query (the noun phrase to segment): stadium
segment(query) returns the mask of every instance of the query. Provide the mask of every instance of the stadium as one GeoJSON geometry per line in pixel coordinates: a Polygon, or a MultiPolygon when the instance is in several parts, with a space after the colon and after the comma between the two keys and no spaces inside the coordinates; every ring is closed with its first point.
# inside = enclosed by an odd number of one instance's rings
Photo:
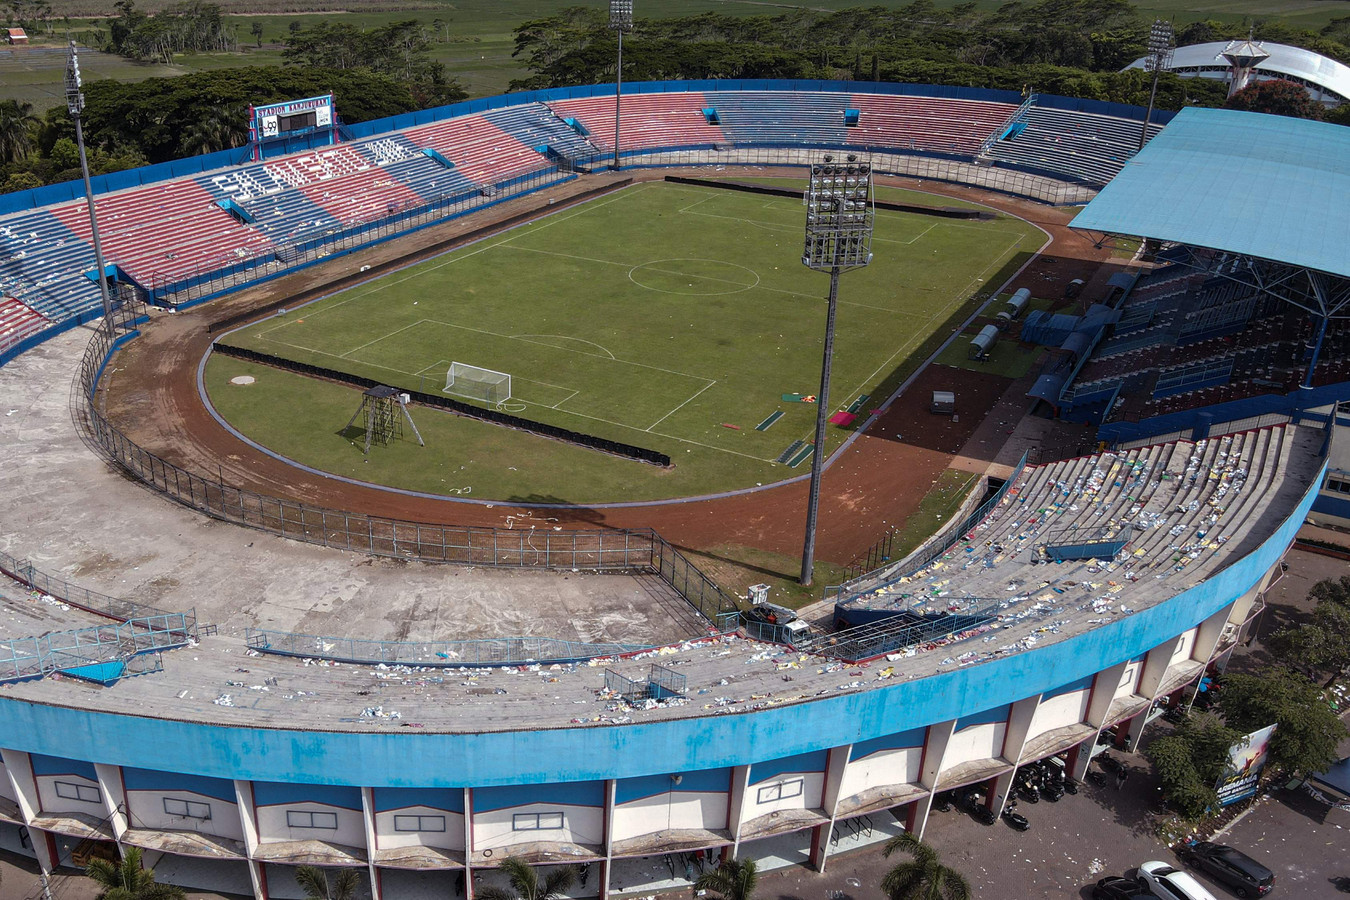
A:
{"type": "MultiPolygon", "coordinates": [[[[956,88],[847,83],[670,83],[629,85],[616,111],[613,85],[498,97],[347,128],[299,106],[300,123],[248,148],[104,177],[95,185],[113,309],[105,318],[80,187],[63,185],[0,197],[5,573],[31,589],[30,602],[8,602],[0,652],[0,847],[34,857],[44,871],[141,846],[163,881],[260,898],[299,896],[295,866],[357,867],[373,896],[474,894],[504,857],[590,865],[582,894],[654,893],[721,855],[824,867],[845,836],[923,832],[936,793],[979,783],[997,807],[1020,767],[1056,755],[1081,779],[1106,731],[1124,747],[1240,645],[1307,516],[1348,517],[1337,404],[1347,394],[1344,361],[1346,139],[1341,127],[1206,109],[1155,115],[1139,153],[1145,111],[1084,100],[956,88]],[[997,276],[944,309],[915,363],[858,383],[887,392],[854,408],[866,427],[837,434],[828,476],[841,485],[822,515],[822,553],[847,559],[881,530],[874,511],[915,496],[970,443],[993,442],[960,511],[905,560],[871,560],[795,622],[762,615],[721,588],[680,547],[799,533],[804,481],[786,457],[770,481],[677,496],[578,504],[531,484],[487,496],[395,486],[299,459],[218,400],[230,377],[312,379],[344,394],[322,419],[331,440],[375,384],[364,372],[243,346],[237,327],[293,322],[348,294],[591,203],[725,174],[776,216],[780,181],[828,153],[857,155],[926,222],[964,215],[973,229],[1032,215],[1026,252],[979,262],[997,276]],[[982,390],[983,335],[1036,348],[1038,362],[982,390]],[[960,422],[928,411],[928,391],[948,386],[963,404],[960,422]],[[1055,445],[1046,422],[1070,423],[1073,441],[1055,445]],[[1022,286],[1041,303],[1031,313],[1012,301],[1022,286]],[[665,857],[670,877],[650,875],[650,857],[665,857]]],[[[509,407],[518,385],[478,411],[455,399],[455,421],[512,435],[499,460],[541,441],[658,473],[664,451],[548,418],[537,395],[509,407]]],[[[358,432],[382,431],[389,447],[345,443],[349,460],[412,449],[449,398],[445,356],[415,383],[397,384],[358,432]]],[[[310,402],[258,393],[272,418],[308,434],[310,402]]],[[[726,268],[661,274],[732,282],[726,268]]]]}

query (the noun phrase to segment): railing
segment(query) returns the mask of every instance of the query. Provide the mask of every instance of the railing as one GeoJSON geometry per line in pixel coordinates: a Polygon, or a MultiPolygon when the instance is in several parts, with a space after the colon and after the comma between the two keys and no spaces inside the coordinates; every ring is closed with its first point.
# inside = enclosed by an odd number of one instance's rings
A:
{"type": "Polygon", "coordinates": [[[659,700],[682,695],[686,689],[686,676],[666,667],[655,664],[651,664],[646,679],[632,679],[611,669],[605,670],[605,689],[609,692],[630,701],[641,700],[659,700]]]}
{"type": "MultiPolygon", "coordinates": [[[[0,682],[37,678],[56,672],[116,661],[126,662],[135,657],[187,645],[195,636],[195,614],[190,613],[167,613],[78,629],[53,632],[37,637],[17,638],[0,642],[0,682]]],[[[135,674],[159,668],[137,667],[135,674]]]]}
{"type": "Polygon", "coordinates": [[[408,642],[369,640],[343,637],[323,636],[249,628],[246,632],[246,643],[251,648],[263,653],[362,664],[402,665],[410,667],[447,668],[537,664],[571,663],[602,657],[615,656],[647,649],[645,645],[576,642],[542,637],[514,637],[432,642],[408,642]]]}
{"type": "MultiPolygon", "coordinates": [[[[59,577],[38,570],[27,560],[16,558],[0,551],[0,572],[34,590],[55,598],[85,611],[120,621],[148,618],[168,613],[155,607],[129,600],[111,597],[73,584],[59,577]]],[[[195,630],[195,611],[189,611],[186,615],[190,616],[195,630]]]]}
{"type": "Polygon", "coordinates": [[[557,569],[656,574],[685,599],[695,611],[720,630],[734,629],[738,614],[736,604],[681,553],[652,530],[585,529],[563,530],[461,526],[390,519],[314,506],[242,489],[179,467],[138,446],[96,409],[95,394],[103,366],[116,346],[135,335],[102,322],[98,326],[82,360],[74,405],[77,421],[89,441],[113,464],[166,497],[214,518],[311,544],[371,555],[421,561],[491,567],[557,569]]]}
{"type": "Polygon", "coordinates": [[[896,563],[867,573],[826,590],[825,599],[833,598],[838,604],[919,570],[948,551],[953,546],[963,540],[967,532],[987,516],[1004,498],[1026,468],[1028,456],[1025,451],[1006,481],[971,513],[943,532],[941,538],[927,550],[911,555],[896,563]]]}
{"type": "MultiPolygon", "coordinates": [[[[1292,416],[1284,413],[1268,413],[1265,414],[1209,424],[1205,437],[1210,438],[1272,426],[1286,424],[1292,421],[1292,416]]],[[[1193,440],[1195,435],[1195,425],[1185,428],[1115,444],[1112,448],[1118,451],[1125,451],[1180,440],[1193,440]]]]}
{"type": "MultiPolygon", "coordinates": [[[[620,153],[623,167],[691,167],[715,165],[805,167],[825,152],[850,152],[868,156],[877,174],[948,182],[974,186],[1059,206],[1084,204],[1097,194],[1097,188],[1062,181],[1046,176],[988,164],[979,164],[966,154],[958,158],[926,154],[918,148],[893,147],[840,143],[808,146],[765,147],[726,144],[715,147],[707,145],[681,148],[634,149],[620,153]]],[[[612,152],[579,161],[583,166],[603,166],[612,160],[612,152]]]]}
{"type": "Polygon", "coordinates": [[[1008,130],[1024,118],[1029,110],[1036,102],[1038,94],[1028,93],[1027,97],[1012,115],[988,136],[981,143],[977,156],[985,156],[993,146],[1008,130]]]}

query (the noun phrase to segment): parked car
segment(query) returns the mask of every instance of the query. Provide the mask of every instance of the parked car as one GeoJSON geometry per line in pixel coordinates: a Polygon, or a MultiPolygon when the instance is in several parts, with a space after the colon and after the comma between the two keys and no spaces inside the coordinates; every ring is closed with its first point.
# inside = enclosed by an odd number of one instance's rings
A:
{"type": "Polygon", "coordinates": [[[1231,888],[1238,897],[1262,897],[1273,889],[1274,876],[1273,872],[1250,857],[1230,846],[1208,842],[1197,842],[1183,849],[1179,854],[1185,863],[1201,870],[1231,888]]]}
{"type": "Polygon", "coordinates": [[[1148,886],[1141,879],[1118,876],[1109,876],[1098,881],[1093,890],[1092,896],[1093,900],[1152,900],[1153,896],[1150,892],[1148,886]]]}
{"type": "Polygon", "coordinates": [[[1217,900],[1214,895],[1191,875],[1162,861],[1150,861],[1142,864],[1138,870],[1139,877],[1146,881],[1151,892],[1161,900],[1217,900]]]}

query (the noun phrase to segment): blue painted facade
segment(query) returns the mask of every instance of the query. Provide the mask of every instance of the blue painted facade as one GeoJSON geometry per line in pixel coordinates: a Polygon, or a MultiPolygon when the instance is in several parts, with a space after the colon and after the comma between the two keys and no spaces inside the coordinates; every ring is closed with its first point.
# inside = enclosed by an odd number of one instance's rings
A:
{"type": "Polygon", "coordinates": [[[615,792],[615,803],[621,804],[671,792],[706,793],[722,793],[730,790],[732,773],[730,769],[714,769],[680,773],[680,783],[676,785],[669,775],[663,774],[624,779],[617,781],[615,792]]]}
{"type": "Polygon", "coordinates": [[[129,766],[122,769],[123,785],[128,791],[178,791],[191,792],[233,803],[237,801],[234,783],[230,780],[178,773],[144,769],[129,766]]]}
{"type": "MultiPolygon", "coordinates": [[[[1301,497],[1278,505],[1294,510],[1270,538],[1211,578],[1166,601],[1080,635],[1038,649],[899,684],[754,712],[619,726],[469,734],[327,733],[211,725],[48,706],[0,697],[0,715],[10,748],[126,765],[145,765],[208,776],[317,785],[367,785],[377,787],[483,787],[602,781],[755,763],[768,751],[778,760],[849,744],[874,740],[922,725],[962,718],[973,707],[990,710],[1091,677],[1097,672],[1133,658],[1200,623],[1252,588],[1281,559],[1311,507],[1321,482],[1321,474],[1301,497]]],[[[602,804],[599,786],[590,786],[555,798],[521,786],[498,795],[503,806],[510,797],[602,804]]],[[[267,801],[304,800],[327,801],[307,787],[285,795],[278,785],[267,801]]],[[[474,796],[498,806],[493,794],[485,791],[474,796]]],[[[354,791],[350,808],[360,808],[354,791]]]]}
{"type": "Polygon", "coordinates": [[[464,813],[464,797],[463,790],[437,789],[381,788],[373,791],[373,807],[376,812],[385,812],[417,806],[425,806],[456,813],[464,813]]]}
{"type": "Polygon", "coordinates": [[[604,780],[530,785],[513,784],[476,789],[473,795],[474,811],[487,811],[503,809],[535,803],[554,803],[563,805],[601,807],[605,805],[606,784],[604,780]]]}
{"type": "Polygon", "coordinates": [[[909,749],[923,746],[927,732],[926,727],[920,727],[896,734],[883,736],[869,740],[857,742],[852,745],[850,756],[850,761],[860,760],[875,753],[898,749],[909,749]]]}
{"type": "Polygon", "coordinates": [[[41,754],[32,754],[30,759],[34,774],[38,776],[63,776],[67,775],[83,777],[92,781],[97,780],[96,770],[92,762],[84,760],[69,759],[41,754]]]}
{"type": "Polygon", "coordinates": [[[253,786],[253,802],[257,807],[301,803],[317,803],[335,807],[360,811],[363,807],[359,788],[335,785],[256,781],[253,786]]]}

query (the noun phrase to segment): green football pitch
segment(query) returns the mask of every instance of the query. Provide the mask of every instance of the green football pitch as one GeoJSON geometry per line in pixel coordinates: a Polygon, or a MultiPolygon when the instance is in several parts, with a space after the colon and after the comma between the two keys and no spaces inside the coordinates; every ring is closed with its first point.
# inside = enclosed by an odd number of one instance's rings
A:
{"type": "MultiPolygon", "coordinates": [[[[812,438],[816,405],[783,400],[783,394],[817,394],[829,276],[806,269],[800,261],[803,211],[799,200],[707,188],[648,182],[552,215],[227,335],[230,344],[432,393],[445,391],[452,361],[510,374],[512,397],[502,407],[520,416],[667,453],[675,466],[663,469],[425,408],[411,409],[426,446],[407,440],[373,448],[368,460],[344,426],[360,404],[359,391],[216,355],[207,366],[207,385],[213,405],[241,432],[291,459],[337,474],[414,490],[514,501],[596,502],[669,498],[764,484],[806,472],[808,454],[788,448],[812,438]],[[254,376],[251,385],[231,383],[239,375],[254,376]]],[[[830,410],[854,407],[864,418],[974,306],[1043,243],[1043,233],[1020,219],[962,220],[878,210],[871,266],[842,276],[830,410]]],[[[950,206],[944,198],[881,190],[881,198],[950,206]]],[[[830,426],[832,446],[849,430],[830,426]]]]}

